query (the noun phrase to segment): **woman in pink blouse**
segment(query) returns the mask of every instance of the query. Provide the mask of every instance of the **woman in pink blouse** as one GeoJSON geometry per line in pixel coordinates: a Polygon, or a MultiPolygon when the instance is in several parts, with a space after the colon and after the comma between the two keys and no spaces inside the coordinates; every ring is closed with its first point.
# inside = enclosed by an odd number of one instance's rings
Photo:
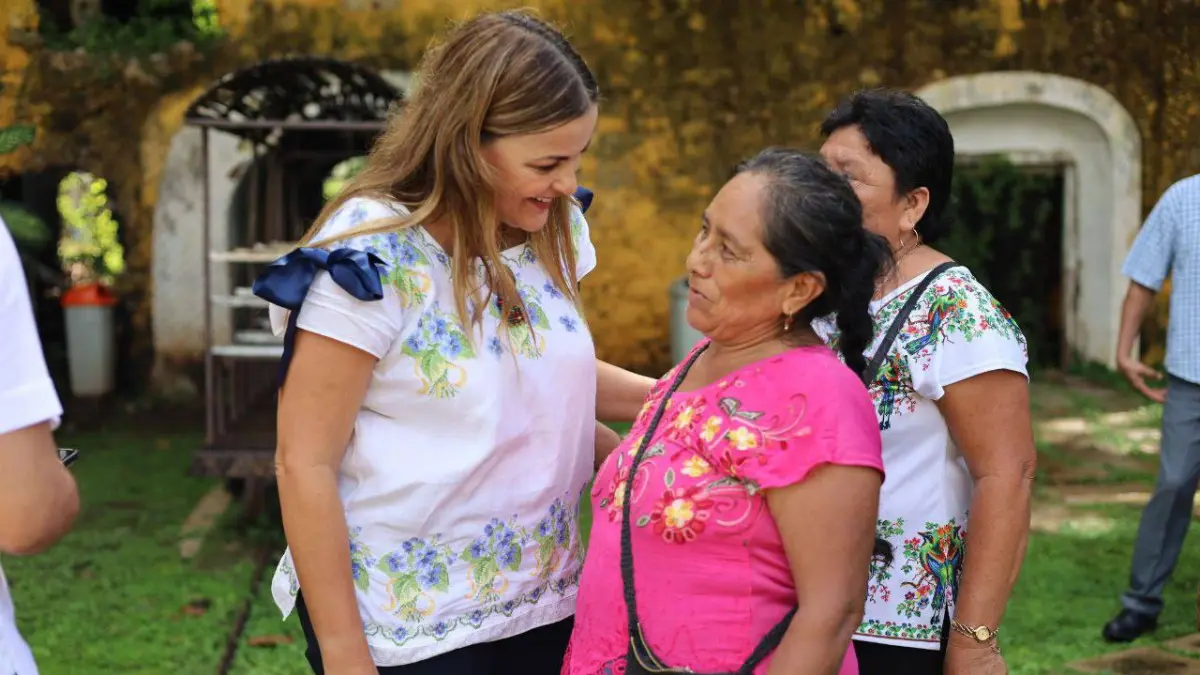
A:
{"type": "Polygon", "coordinates": [[[708,206],[689,258],[689,323],[706,336],[685,361],[656,383],[627,439],[603,462],[592,489],[594,523],[580,587],[574,631],[562,673],[568,675],[658,673],[857,674],[850,638],[861,617],[882,478],[881,445],[876,417],[860,374],[868,368],[862,355],[873,330],[867,308],[888,253],[884,242],[863,229],[861,206],[847,182],[814,157],[791,150],[769,149],[743,164],[708,206]],[[810,328],[812,320],[837,312],[846,366],[810,328]]]}

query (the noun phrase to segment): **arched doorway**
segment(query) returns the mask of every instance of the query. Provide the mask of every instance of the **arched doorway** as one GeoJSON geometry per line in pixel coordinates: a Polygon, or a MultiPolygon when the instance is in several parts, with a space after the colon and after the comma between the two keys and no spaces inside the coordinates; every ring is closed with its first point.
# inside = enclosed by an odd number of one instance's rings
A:
{"type": "Polygon", "coordinates": [[[951,128],[959,155],[971,158],[1000,155],[1019,165],[1035,167],[1061,166],[1063,174],[1062,280],[1059,298],[1067,344],[1080,358],[1114,367],[1121,304],[1126,284],[1119,269],[1141,222],[1141,140],[1132,117],[1109,92],[1084,81],[1046,73],[1015,71],[986,73],[950,78],[926,86],[916,93],[944,115],[951,128]]]}

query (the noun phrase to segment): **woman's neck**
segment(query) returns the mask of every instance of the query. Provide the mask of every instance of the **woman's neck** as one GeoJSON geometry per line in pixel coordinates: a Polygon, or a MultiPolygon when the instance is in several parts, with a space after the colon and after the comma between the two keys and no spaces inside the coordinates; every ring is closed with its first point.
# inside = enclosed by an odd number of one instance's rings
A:
{"type": "Polygon", "coordinates": [[[896,263],[894,271],[881,281],[874,296],[875,300],[882,299],[913,279],[928,271],[939,264],[951,260],[948,256],[926,245],[923,245],[896,263]]]}
{"type": "Polygon", "coordinates": [[[808,325],[801,329],[798,325],[792,333],[778,333],[734,343],[712,341],[701,358],[706,362],[704,369],[709,376],[715,379],[750,364],[785,352],[793,348],[823,344],[819,337],[808,325]]]}

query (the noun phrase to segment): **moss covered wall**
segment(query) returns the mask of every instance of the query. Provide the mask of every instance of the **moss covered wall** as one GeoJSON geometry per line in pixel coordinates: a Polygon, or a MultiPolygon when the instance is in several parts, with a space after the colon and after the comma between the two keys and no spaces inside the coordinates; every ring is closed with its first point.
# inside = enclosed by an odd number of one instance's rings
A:
{"type": "MultiPolygon", "coordinates": [[[[734,161],[770,143],[816,147],[818,121],[838,97],[858,87],[881,84],[914,88],[944,77],[994,70],[1038,70],[1079,78],[1107,89],[1133,114],[1143,137],[1144,208],[1148,209],[1170,182],[1200,170],[1200,75],[1196,60],[1200,4],[1191,1],[989,0],[950,3],[939,0],[758,0],[754,4],[692,0],[545,0],[529,3],[564,25],[599,76],[605,95],[600,132],[581,179],[599,192],[592,221],[602,263],[584,287],[601,356],[632,367],[660,370],[668,361],[667,285],[679,275],[699,213],[734,161]]],[[[49,163],[78,165],[107,177],[116,189],[130,250],[127,292],[148,346],[149,243],[157,176],[188,99],[215,76],[265,57],[302,52],[333,55],[391,69],[412,68],[433,31],[480,8],[513,5],[479,0],[416,0],[371,3],[348,0],[218,0],[221,19],[231,36],[210,55],[183,47],[146,62],[115,62],[100,72],[86,55],[54,53],[0,36],[5,88],[0,94],[0,125],[13,117],[36,121],[43,131],[34,150],[16,158],[0,158],[0,172],[49,163]],[[9,80],[24,84],[17,96],[9,80]],[[347,9],[377,4],[382,9],[347,9]]],[[[0,23],[32,29],[32,0],[7,0],[0,11],[0,23]]],[[[1161,343],[1161,315],[1146,337],[1161,343]]]]}

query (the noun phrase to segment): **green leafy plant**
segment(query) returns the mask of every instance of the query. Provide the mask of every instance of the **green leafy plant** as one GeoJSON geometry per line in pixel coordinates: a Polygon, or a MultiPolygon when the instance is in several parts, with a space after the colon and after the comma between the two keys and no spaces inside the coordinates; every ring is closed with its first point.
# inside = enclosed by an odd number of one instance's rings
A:
{"type": "Polygon", "coordinates": [[[1018,167],[1003,156],[989,156],[965,162],[957,168],[952,189],[953,223],[947,234],[933,245],[968,267],[973,273],[1013,315],[1028,341],[1031,367],[1053,367],[1061,365],[1065,323],[1062,312],[1063,280],[1061,269],[1063,226],[1062,193],[1062,173],[1054,168],[1018,167]]]}
{"type": "MultiPolygon", "coordinates": [[[[44,248],[52,240],[52,233],[47,225],[37,216],[16,203],[0,199],[0,219],[3,219],[19,248],[32,251],[44,248]]],[[[25,124],[13,124],[0,128],[0,154],[8,154],[33,143],[36,137],[36,126],[25,124]]]]}
{"type": "Polygon", "coordinates": [[[225,35],[220,26],[215,0],[192,0],[190,15],[179,13],[179,3],[175,0],[140,0],[137,14],[125,21],[101,14],[64,31],[51,20],[43,21],[39,32],[47,48],[62,51],[82,49],[92,55],[111,55],[136,58],[164,52],[182,42],[189,42],[202,49],[211,47],[225,35]]]}

